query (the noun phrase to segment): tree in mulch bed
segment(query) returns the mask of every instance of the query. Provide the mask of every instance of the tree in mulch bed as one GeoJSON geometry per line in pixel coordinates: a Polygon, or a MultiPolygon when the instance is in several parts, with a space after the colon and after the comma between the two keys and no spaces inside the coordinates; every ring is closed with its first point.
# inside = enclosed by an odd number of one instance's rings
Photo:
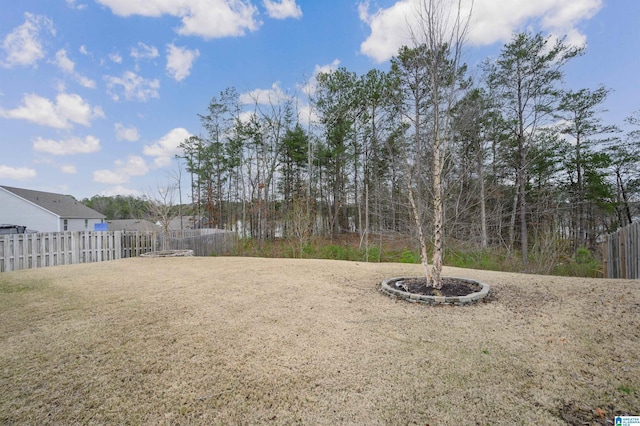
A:
{"type": "Polygon", "coordinates": [[[420,244],[421,260],[425,270],[425,278],[397,278],[385,281],[382,288],[384,292],[411,300],[432,303],[468,303],[465,298],[487,297],[488,286],[471,280],[442,277],[444,245],[444,175],[449,134],[451,136],[452,116],[451,112],[456,102],[457,95],[464,85],[464,66],[461,61],[461,52],[469,28],[470,14],[463,15],[460,1],[452,8],[446,7],[444,0],[420,0],[416,8],[416,25],[410,29],[415,48],[402,47],[396,58],[392,59],[392,74],[398,83],[397,90],[412,97],[411,104],[417,106],[413,109],[407,108],[404,112],[413,128],[413,149],[406,159],[408,197],[420,244]],[[425,200],[423,188],[431,188],[433,208],[433,263],[429,265],[425,226],[423,222],[425,200]],[[430,182],[419,180],[424,178],[425,151],[431,154],[430,182]],[[431,121],[429,134],[424,128],[426,120],[431,121]],[[416,87],[424,87],[424,90],[411,90],[416,87]]]}

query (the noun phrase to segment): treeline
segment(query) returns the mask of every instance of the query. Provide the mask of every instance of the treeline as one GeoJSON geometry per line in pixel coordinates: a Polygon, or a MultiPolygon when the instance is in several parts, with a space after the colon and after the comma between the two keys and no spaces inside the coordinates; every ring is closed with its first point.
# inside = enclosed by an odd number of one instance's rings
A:
{"type": "MultiPolygon", "coordinates": [[[[200,115],[204,133],[183,141],[184,164],[190,177],[194,214],[206,216],[212,226],[237,230],[244,236],[260,240],[282,237],[299,240],[302,247],[312,235],[334,236],[345,232],[357,232],[364,247],[374,235],[416,235],[415,211],[420,222],[432,223],[434,196],[443,197],[445,241],[481,248],[493,247],[522,256],[522,260],[570,255],[581,247],[596,249],[599,236],[634,221],[640,187],[638,178],[640,130],[622,132],[612,123],[604,123],[600,115],[609,90],[603,87],[568,90],[563,87],[563,67],[583,51],[538,34],[519,33],[503,46],[498,58],[483,62],[474,81],[466,67],[458,67],[454,76],[447,70],[448,46],[438,46],[435,53],[427,46],[403,47],[392,60],[389,73],[374,69],[361,76],[344,68],[317,76],[311,111],[303,118],[294,98],[281,93],[267,100],[258,98],[248,108],[234,88],[228,88],[212,99],[205,114],[200,115]],[[442,194],[434,194],[433,168],[436,127],[447,130],[445,152],[436,154],[442,159],[442,194]],[[447,105],[434,102],[433,86],[454,88],[455,102],[447,105]]],[[[640,127],[640,114],[634,113],[626,120],[632,129],[640,127]]]]}
{"type": "Polygon", "coordinates": [[[150,217],[151,208],[148,201],[140,197],[116,195],[118,196],[104,196],[96,195],[90,198],[84,198],[81,202],[85,205],[105,215],[107,220],[132,219],[146,219],[150,217]]]}

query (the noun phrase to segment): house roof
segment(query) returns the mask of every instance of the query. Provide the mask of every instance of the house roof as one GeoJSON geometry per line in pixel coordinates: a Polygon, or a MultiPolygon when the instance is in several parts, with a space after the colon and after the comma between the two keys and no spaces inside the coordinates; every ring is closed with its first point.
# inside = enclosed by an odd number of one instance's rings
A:
{"type": "Polygon", "coordinates": [[[57,215],[61,218],[76,219],[104,219],[106,216],[86,206],[72,197],[68,195],[37,191],[0,185],[1,188],[46,210],[57,215]]]}
{"type": "Polygon", "coordinates": [[[121,220],[108,220],[107,222],[109,231],[129,231],[152,232],[159,232],[161,228],[157,225],[147,220],[141,219],[123,219],[121,220]]]}

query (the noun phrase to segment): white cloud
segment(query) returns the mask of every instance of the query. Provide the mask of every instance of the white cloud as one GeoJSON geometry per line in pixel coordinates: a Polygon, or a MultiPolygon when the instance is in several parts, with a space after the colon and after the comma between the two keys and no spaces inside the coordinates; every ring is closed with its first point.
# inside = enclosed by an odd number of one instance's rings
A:
{"type": "Polygon", "coordinates": [[[141,157],[132,155],[127,157],[126,161],[120,160],[115,161],[116,170],[117,170],[129,176],[142,176],[148,173],[149,170],[144,159],[141,157]]]}
{"type": "Polygon", "coordinates": [[[159,96],[158,90],[160,86],[160,83],[158,79],[146,79],[138,75],[131,71],[126,71],[122,77],[108,76],[104,76],[107,83],[108,92],[112,97],[112,99],[116,101],[120,99],[120,95],[116,93],[118,86],[121,86],[123,90],[125,99],[130,100],[146,101],[150,98],[158,98],[159,96]]]}
{"type": "Polygon", "coordinates": [[[55,36],[56,32],[52,21],[46,17],[32,14],[28,12],[24,14],[25,18],[25,23],[16,28],[3,39],[2,47],[6,55],[5,59],[0,64],[8,68],[20,65],[23,66],[34,65],[46,55],[42,43],[42,38],[41,34],[55,36]]]}
{"type": "Polygon", "coordinates": [[[328,73],[337,70],[338,67],[340,63],[340,60],[336,59],[335,58],[333,62],[332,63],[323,65],[316,65],[314,69],[314,77],[321,73],[328,73]]]}
{"type": "Polygon", "coordinates": [[[275,82],[270,89],[256,89],[252,91],[244,93],[239,96],[239,102],[244,104],[276,105],[292,98],[281,90],[279,82],[275,82]]]}
{"type": "Polygon", "coordinates": [[[602,0],[586,0],[583,2],[565,2],[557,5],[556,13],[545,16],[542,21],[543,28],[547,29],[558,37],[566,36],[565,43],[576,46],[585,46],[587,41],[586,35],[580,32],[577,27],[581,21],[590,19],[597,14],[602,7],[602,0]]]}
{"type": "Polygon", "coordinates": [[[299,5],[297,5],[295,0],[280,0],[282,1],[263,0],[263,3],[267,11],[268,16],[275,19],[298,18],[302,17],[302,11],[299,5]]]}
{"type": "Polygon", "coordinates": [[[74,123],[90,126],[91,121],[97,118],[104,118],[104,113],[100,107],[92,107],[77,94],[71,94],[61,93],[56,96],[55,103],[48,99],[34,94],[28,94],[24,95],[21,106],[12,110],[8,110],[0,109],[0,116],[7,118],[19,119],[23,119],[34,122],[38,124],[56,128],[71,128],[74,123]]]}
{"type": "Polygon", "coordinates": [[[72,9],[82,10],[86,8],[88,6],[85,4],[76,4],[76,0],[66,0],[67,5],[72,9]]]}
{"type": "Polygon", "coordinates": [[[116,186],[111,188],[107,190],[101,192],[101,196],[114,196],[118,195],[127,196],[134,196],[139,197],[143,195],[141,191],[133,189],[127,188],[121,185],[116,186]]]}
{"type": "Polygon", "coordinates": [[[122,56],[119,53],[115,52],[108,55],[108,56],[111,61],[115,63],[121,64],[123,60],[122,56]]]}
{"type": "Polygon", "coordinates": [[[56,82],[55,87],[56,91],[59,93],[63,93],[67,91],[66,84],[62,81],[60,80],[56,82]]]}
{"type": "Polygon", "coordinates": [[[54,63],[63,71],[67,73],[73,73],[75,65],[73,61],[68,58],[64,49],[62,49],[56,52],[55,59],[54,63]]]}
{"type": "Polygon", "coordinates": [[[359,7],[359,13],[360,19],[370,26],[371,32],[369,36],[361,45],[361,52],[379,62],[383,62],[396,54],[399,48],[403,45],[411,45],[411,38],[407,26],[413,24],[415,12],[416,0],[400,0],[387,9],[381,9],[371,15],[368,10],[368,3],[362,3],[359,7]]]}
{"type": "Polygon", "coordinates": [[[76,73],[75,77],[80,85],[86,88],[95,88],[96,86],[96,82],[84,76],[77,74],[76,73]]]}
{"type": "Polygon", "coordinates": [[[124,160],[116,160],[114,163],[114,168],[111,170],[103,169],[94,171],[93,176],[93,180],[96,182],[116,185],[128,182],[131,176],[142,176],[148,173],[149,170],[144,159],[139,156],[130,155],[124,160]]]}
{"type": "Polygon", "coordinates": [[[167,47],[167,63],[166,68],[169,75],[177,81],[181,81],[189,76],[192,65],[194,61],[200,54],[198,49],[190,50],[185,47],[178,47],[170,43],[167,47]]]}
{"type": "Polygon", "coordinates": [[[148,156],[155,157],[154,162],[154,167],[164,167],[170,165],[173,158],[177,155],[181,154],[182,150],[179,146],[183,141],[192,135],[184,128],[174,128],[156,142],[150,145],[145,145],[143,149],[143,153],[148,156]]]}
{"type": "Polygon", "coordinates": [[[114,126],[117,140],[124,140],[132,142],[138,141],[140,137],[139,133],[137,128],[133,126],[129,127],[125,127],[122,123],[116,123],[114,126]]]}
{"type": "Polygon", "coordinates": [[[193,35],[202,37],[206,39],[245,35],[246,30],[253,31],[258,29],[261,24],[257,19],[258,10],[249,0],[149,0],[145,1],[117,0],[97,0],[97,2],[109,7],[114,14],[122,16],[138,15],[152,17],[159,17],[165,15],[173,16],[181,19],[183,25],[176,31],[182,35],[193,35]]]}
{"type": "Polygon", "coordinates": [[[101,148],[99,139],[93,136],[88,136],[84,139],[77,137],[72,137],[68,139],[58,141],[51,139],[45,139],[38,136],[33,142],[33,148],[35,151],[47,153],[54,155],[63,155],[86,154],[99,151],[101,148]]]}
{"type": "Polygon", "coordinates": [[[128,182],[129,176],[122,174],[109,170],[97,170],[93,172],[93,180],[94,182],[110,184],[120,184],[128,182]]]}
{"type": "Polygon", "coordinates": [[[319,118],[314,110],[310,104],[299,104],[297,109],[298,119],[300,124],[305,126],[310,124],[319,122],[319,118]]]}
{"type": "Polygon", "coordinates": [[[88,55],[89,53],[85,45],[81,45],[79,49],[79,52],[84,55],[88,55]]]}
{"type": "Polygon", "coordinates": [[[238,119],[243,123],[249,123],[252,119],[256,119],[258,118],[257,114],[253,111],[243,111],[239,113],[238,119]]]}
{"type": "MultiPolygon", "coordinates": [[[[602,6],[602,0],[588,0],[567,2],[566,0],[540,0],[536,1],[524,0],[476,0],[473,4],[473,13],[468,40],[470,44],[479,46],[508,41],[514,33],[530,25],[540,27],[535,31],[542,30],[560,37],[567,35],[567,42],[580,44],[587,40],[576,26],[582,21],[595,15],[602,6]]],[[[359,18],[371,28],[371,34],[361,45],[361,52],[379,62],[383,62],[395,55],[401,46],[413,44],[409,27],[417,28],[417,19],[416,14],[421,0],[399,0],[387,9],[379,9],[371,14],[368,2],[359,4],[359,18]]],[[[468,11],[470,1],[463,1],[463,7],[468,11]]]]}
{"type": "Polygon", "coordinates": [[[323,65],[316,65],[312,76],[305,84],[298,87],[299,90],[308,97],[313,96],[317,89],[317,76],[321,73],[328,73],[337,70],[340,63],[339,59],[335,59],[332,63],[323,65]]]}
{"type": "Polygon", "coordinates": [[[68,94],[62,93],[56,96],[56,109],[62,117],[66,117],[69,121],[84,125],[85,126],[89,126],[92,119],[105,117],[104,113],[100,107],[91,108],[91,106],[87,103],[77,94],[68,94]]]}
{"type": "Polygon", "coordinates": [[[76,174],[77,172],[77,170],[75,166],[73,165],[62,165],[60,168],[61,172],[65,173],[66,174],[76,174]]]}
{"type": "Polygon", "coordinates": [[[560,37],[570,35],[568,41],[583,43],[586,39],[576,27],[580,22],[594,16],[602,8],[602,0],[587,0],[567,2],[562,0],[543,0],[531,2],[525,0],[513,1],[492,2],[488,0],[483,0],[475,3],[471,27],[470,38],[471,45],[487,45],[497,42],[504,42],[509,40],[514,32],[529,24],[538,22],[539,29],[560,37]]]}
{"type": "Polygon", "coordinates": [[[96,88],[96,82],[80,74],[75,71],[75,63],[70,59],[69,59],[65,50],[62,49],[56,52],[54,63],[64,72],[70,75],[84,87],[89,88],[96,88]]]}
{"type": "Polygon", "coordinates": [[[142,42],[138,42],[137,47],[131,48],[130,56],[137,60],[146,59],[152,59],[158,57],[159,55],[158,49],[154,46],[149,46],[142,42]]]}
{"type": "Polygon", "coordinates": [[[24,180],[32,178],[36,176],[37,174],[35,170],[31,168],[23,167],[12,167],[4,165],[0,165],[0,178],[7,179],[20,180],[24,180]]]}
{"type": "Polygon", "coordinates": [[[320,73],[329,73],[337,70],[341,60],[336,59],[329,64],[319,65],[315,65],[312,76],[303,84],[297,85],[297,90],[305,96],[299,96],[296,103],[297,113],[297,118],[302,125],[307,125],[318,122],[319,119],[314,109],[310,103],[310,98],[316,93],[317,87],[317,78],[320,73]]]}

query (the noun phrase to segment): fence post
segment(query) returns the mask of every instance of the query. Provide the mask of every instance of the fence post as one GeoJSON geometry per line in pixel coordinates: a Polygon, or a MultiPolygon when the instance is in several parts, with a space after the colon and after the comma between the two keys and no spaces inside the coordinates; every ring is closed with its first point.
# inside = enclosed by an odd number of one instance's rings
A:
{"type": "Polygon", "coordinates": [[[603,262],[603,277],[605,278],[609,278],[608,274],[607,255],[607,244],[609,237],[608,235],[604,235],[602,244],[603,262]]]}
{"type": "Polygon", "coordinates": [[[20,246],[19,239],[17,234],[13,235],[14,244],[13,249],[13,261],[14,265],[12,269],[17,270],[21,269],[19,260],[20,258],[20,246]]]}
{"type": "Polygon", "coordinates": [[[626,278],[626,245],[624,228],[621,228],[620,231],[620,278],[626,278]]]}
{"type": "Polygon", "coordinates": [[[0,251],[0,272],[8,271],[7,266],[7,262],[9,254],[9,238],[6,236],[0,240],[1,244],[0,251]]]}
{"type": "Polygon", "coordinates": [[[115,231],[114,234],[114,248],[115,252],[114,255],[114,259],[120,259],[123,257],[122,254],[122,236],[123,232],[121,231],[115,231]]]}
{"type": "Polygon", "coordinates": [[[639,241],[638,228],[638,223],[631,223],[631,232],[633,233],[632,242],[633,250],[631,262],[631,278],[636,279],[640,276],[640,249],[638,246],[639,241]]]}

